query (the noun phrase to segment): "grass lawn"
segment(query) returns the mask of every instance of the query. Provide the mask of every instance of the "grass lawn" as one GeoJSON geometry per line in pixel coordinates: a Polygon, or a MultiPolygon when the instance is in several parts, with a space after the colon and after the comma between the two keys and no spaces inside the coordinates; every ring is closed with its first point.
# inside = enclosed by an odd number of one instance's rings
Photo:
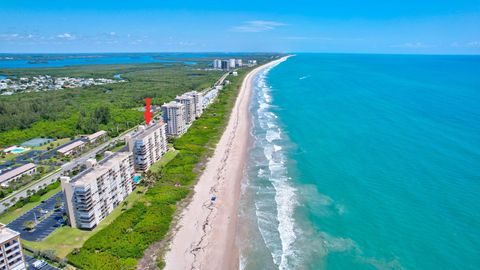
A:
{"type": "Polygon", "coordinates": [[[11,211],[9,211],[5,213],[0,215],[0,223],[7,224],[19,217],[41,203],[41,201],[45,200],[49,198],[60,191],[61,191],[61,186],[49,191],[45,194],[41,196],[41,198],[38,202],[34,202],[28,203],[22,207],[18,209],[11,211]]]}
{"type": "Polygon", "coordinates": [[[22,240],[22,244],[30,248],[38,250],[54,250],[58,257],[63,258],[75,248],[80,248],[88,238],[94,235],[114,221],[122,212],[122,208],[127,209],[129,208],[142,197],[144,189],[142,186],[139,186],[116,208],[92,231],[81,230],[65,226],[57,229],[50,235],[42,241],[38,242],[28,241],[22,240]],[[124,202],[127,202],[127,207],[124,206],[124,202]]]}
{"type": "Polygon", "coordinates": [[[7,155],[6,153],[4,157],[0,157],[0,164],[8,161],[12,160],[18,156],[18,155],[12,153],[8,153],[7,155]]]}
{"type": "Polygon", "coordinates": [[[46,144],[36,147],[32,148],[35,150],[48,150],[46,149],[50,146],[52,146],[52,149],[56,147],[64,144],[70,141],[70,138],[61,138],[46,144]]]}
{"type": "Polygon", "coordinates": [[[149,170],[153,172],[154,173],[158,173],[161,169],[163,167],[169,162],[178,154],[178,150],[176,150],[172,148],[172,150],[168,151],[160,160],[152,165],[149,170]]]}

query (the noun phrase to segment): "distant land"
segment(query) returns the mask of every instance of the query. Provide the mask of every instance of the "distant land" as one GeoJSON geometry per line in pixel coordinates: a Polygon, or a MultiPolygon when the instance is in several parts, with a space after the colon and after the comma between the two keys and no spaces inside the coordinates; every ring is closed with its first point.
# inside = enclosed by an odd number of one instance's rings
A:
{"type": "Polygon", "coordinates": [[[0,53],[0,69],[7,68],[37,68],[60,67],[83,65],[112,64],[130,64],[153,63],[180,63],[189,65],[193,65],[200,61],[211,61],[213,57],[221,57],[225,58],[232,57],[245,57],[251,55],[259,55],[261,54],[233,53],[96,53],[58,54],[4,54],[0,53]]]}

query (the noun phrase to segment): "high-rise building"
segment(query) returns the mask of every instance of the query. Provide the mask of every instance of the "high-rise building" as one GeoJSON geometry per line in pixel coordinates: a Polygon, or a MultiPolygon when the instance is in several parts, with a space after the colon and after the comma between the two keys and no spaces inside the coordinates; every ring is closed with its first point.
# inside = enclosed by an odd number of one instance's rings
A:
{"type": "Polygon", "coordinates": [[[233,68],[232,69],[236,67],[236,59],[229,59],[229,68],[233,68]]]}
{"type": "Polygon", "coordinates": [[[23,270],[27,269],[20,241],[20,235],[19,233],[8,228],[5,225],[0,223],[0,269],[5,270],[23,270]]]}
{"type": "Polygon", "coordinates": [[[195,119],[196,118],[195,105],[194,97],[187,95],[183,94],[185,95],[177,96],[175,99],[175,101],[184,105],[184,116],[186,125],[190,125],[195,119]]]}
{"type": "Polygon", "coordinates": [[[203,101],[203,95],[200,93],[196,91],[191,91],[186,93],[183,95],[188,95],[193,97],[194,99],[194,103],[195,113],[196,117],[200,117],[203,112],[203,105],[202,107],[203,101]]]}
{"type": "Polygon", "coordinates": [[[220,69],[222,68],[221,61],[220,59],[215,59],[213,62],[213,68],[216,69],[220,69]]]}
{"type": "Polygon", "coordinates": [[[219,90],[218,86],[217,86],[204,94],[202,100],[202,105],[203,109],[207,108],[215,99],[218,94],[219,90]]]}
{"type": "Polygon", "coordinates": [[[166,124],[161,121],[159,122],[154,122],[148,126],[139,126],[137,132],[131,135],[127,135],[126,140],[128,145],[129,151],[133,153],[135,170],[144,172],[148,170],[150,166],[160,159],[167,151],[166,124]]]}
{"type": "Polygon", "coordinates": [[[221,60],[221,69],[226,70],[228,70],[230,68],[230,64],[229,60],[221,60]]]}
{"type": "Polygon", "coordinates": [[[87,161],[87,169],[74,177],[61,177],[61,183],[62,189],[65,199],[67,213],[70,225],[75,228],[88,229],[93,229],[127,197],[133,190],[133,181],[134,167],[133,156],[131,152],[118,152],[107,157],[97,163],[95,159],[91,159],[87,161]]]}
{"type": "Polygon", "coordinates": [[[167,125],[166,132],[168,136],[173,136],[178,137],[185,133],[186,129],[186,126],[184,114],[185,108],[184,110],[184,105],[175,101],[172,101],[163,105],[162,106],[162,114],[163,120],[167,125]]]}
{"type": "Polygon", "coordinates": [[[242,65],[242,59],[235,59],[236,65],[236,67],[241,67],[242,65]]]}

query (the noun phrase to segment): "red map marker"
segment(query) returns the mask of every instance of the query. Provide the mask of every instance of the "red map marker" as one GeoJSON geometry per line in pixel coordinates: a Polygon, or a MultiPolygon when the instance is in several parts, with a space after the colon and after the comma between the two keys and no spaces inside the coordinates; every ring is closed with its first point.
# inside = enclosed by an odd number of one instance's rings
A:
{"type": "Polygon", "coordinates": [[[151,120],[151,115],[152,117],[150,106],[150,98],[147,97],[146,100],[146,104],[145,108],[144,117],[147,127],[148,126],[151,120]]]}

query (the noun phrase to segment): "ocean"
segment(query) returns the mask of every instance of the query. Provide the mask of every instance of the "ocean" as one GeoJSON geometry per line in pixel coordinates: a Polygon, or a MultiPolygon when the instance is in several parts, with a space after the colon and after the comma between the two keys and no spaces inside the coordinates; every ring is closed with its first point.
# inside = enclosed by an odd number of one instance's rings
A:
{"type": "Polygon", "coordinates": [[[241,230],[239,239],[241,269],[473,269],[480,269],[480,56],[379,55],[357,54],[299,54],[257,76],[251,105],[252,125],[252,141],[242,193],[240,214],[241,230]]]}

